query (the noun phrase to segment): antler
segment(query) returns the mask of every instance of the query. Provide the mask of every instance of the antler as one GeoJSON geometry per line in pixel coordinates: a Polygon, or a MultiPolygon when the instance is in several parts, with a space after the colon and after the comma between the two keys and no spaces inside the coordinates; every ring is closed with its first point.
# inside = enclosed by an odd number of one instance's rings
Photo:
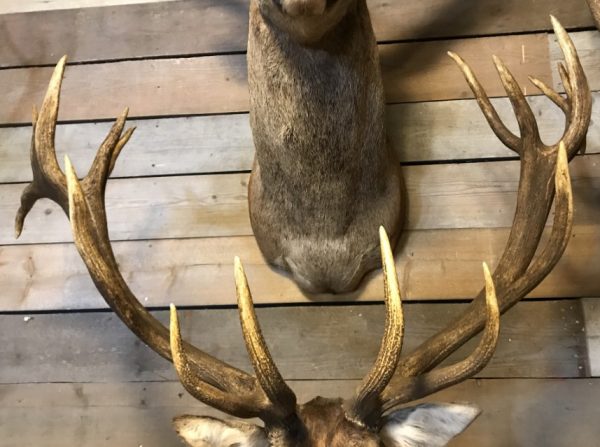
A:
{"type": "MultiPolygon", "coordinates": [[[[402,347],[403,321],[400,294],[393,256],[388,238],[383,228],[380,228],[380,235],[387,317],[385,330],[378,356],[371,371],[363,380],[347,412],[347,418],[361,424],[373,427],[379,423],[384,400],[382,394],[390,382],[397,367],[402,347]]],[[[486,297],[486,311],[485,332],[478,346],[468,358],[460,362],[420,376],[404,384],[405,387],[418,390],[420,395],[414,395],[413,400],[459,382],[479,372],[489,361],[493,355],[498,340],[500,320],[494,285],[487,265],[483,263],[486,297]]]]}
{"type": "MultiPolygon", "coordinates": [[[[79,181],[69,159],[65,160],[66,175],[61,171],[56,158],[54,140],[61,85],[66,61],[64,56],[55,68],[44,100],[38,116],[34,110],[31,155],[33,180],[24,190],[15,225],[17,237],[21,232],[26,215],[39,198],[48,198],[60,205],[70,219],[75,244],[97,288],[107,303],[132,332],[165,359],[172,360],[170,346],[169,331],[142,306],[127,285],[119,271],[108,236],[104,197],[106,182],[121,150],[131,136],[133,129],[123,132],[127,110],[118,118],[100,148],[88,174],[83,180],[79,181]]],[[[220,410],[239,417],[268,417],[274,411],[273,406],[255,378],[185,343],[188,360],[187,366],[191,374],[203,381],[205,393],[202,400],[220,410]]]]}
{"type": "MultiPolygon", "coordinates": [[[[483,89],[467,64],[457,55],[450,53],[462,71],[493,131],[504,144],[521,156],[521,168],[514,222],[504,252],[493,275],[501,314],[505,312],[539,284],[560,259],[571,235],[573,210],[571,186],[568,170],[568,159],[572,158],[584,142],[591,115],[591,97],[586,78],[571,40],[558,21],[552,16],[552,23],[567,64],[561,65],[560,70],[567,95],[563,98],[538,79],[529,78],[540,90],[562,109],[566,116],[566,129],[558,144],[547,146],[541,141],[534,115],[515,79],[499,58],[493,58],[508,96],[513,106],[520,130],[520,138],[509,131],[501,121],[483,89]],[[556,191],[556,198],[553,228],[547,244],[538,256],[534,259],[556,191]]],[[[406,358],[399,367],[395,376],[382,394],[384,411],[406,402],[419,398],[457,382],[452,376],[436,384],[424,379],[422,374],[430,370],[484,328],[486,292],[482,290],[462,315],[446,328],[425,342],[406,358]]]]}

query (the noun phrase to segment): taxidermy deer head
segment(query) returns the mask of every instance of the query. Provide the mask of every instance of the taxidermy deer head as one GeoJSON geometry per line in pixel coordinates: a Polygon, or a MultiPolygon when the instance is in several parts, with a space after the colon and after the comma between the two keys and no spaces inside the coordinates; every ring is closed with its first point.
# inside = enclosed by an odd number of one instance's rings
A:
{"type": "Polygon", "coordinates": [[[249,207],[251,224],[260,249],[268,263],[290,272],[298,285],[306,291],[340,293],[355,290],[366,273],[379,265],[377,227],[382,224],[389,232],[394,244],[401,229],[402,213],[402,184],[399,161],[387,143],[384,125],[384,94],[379,65],[378,51],[365,0],[251,0],[248,63],[250,97],[250,117],[256,153],[249,185],[249,207]]]}
{"type": "Polygon", "coordinates": [[[498,338],[499,316],[539,284],[559,260],[571,236],[573,207],[568,163],[584,142],[591,115],[591,94],[573,44],[561,25],[553,18],[554,29],[566,59],[559,69],[567,95],[563,97],[535,78],[531,81],[566,114],[566,128],[559,143],[549,146],[542,144],[534,116],[517,82],[498,58],[495,63],[519,124],[520,136],[514,135],[501,121],[480,84],[466,63],[455,54],[451,54],[463,72],[491,128],[502,142],[520,156],[522,163],[514,221],[507,245],[492,276],[485,270],[486,286],[463,313],[451,324],[400,360],[403,330],[403,321],[399,290],[390,244],[384,231],[380,229],[380,244],[383,263],[387,314],[384,335],[379,354],[371,370],[351,400],[316,398],[301,406],[277,369],[259,329],[244,271],[239,261],[234,262],[238,303],[245,342],[255,372],[254,376],[231,366],[182,341],[179,333],[176,312],[172,307],[170,330],[165,327],[140,304],[121,275],[108,236],[104,197],[106,182],[133,130],[124,131],[127,109],[116,121],[100,148],[87,176],[80,181],[67,157],[64,174],[57,163],[54,141],[60,91],[66,58],[61,59],[54,72],[39,114],[34,112],[31,157],[33,180],[23,192],[15,226],[17,237],[21,232],[26,215],[39,198],[48,198],[58,203],[69,217],[75,244],[97,288],[108,304],[133,333],[164,358],[173,361],[185,388],[202,402],[235,417],[262,419],[264,427],[185,415],[175,420],[176,429],[190,446],[350,447],[355,446],[441,446],[467,426],[478,412],[474,407],[463,405],[421,405],[411,408],[395,409],[464,380],[478,372],[491,358],[498,338]],[[484,329],[484,334],[478,346],[468,358],[455,364],[435,368],[454,351],[484,329]],[[538,247],[553,200],[555,204],[552,230],[543,249],[538,247]]]}

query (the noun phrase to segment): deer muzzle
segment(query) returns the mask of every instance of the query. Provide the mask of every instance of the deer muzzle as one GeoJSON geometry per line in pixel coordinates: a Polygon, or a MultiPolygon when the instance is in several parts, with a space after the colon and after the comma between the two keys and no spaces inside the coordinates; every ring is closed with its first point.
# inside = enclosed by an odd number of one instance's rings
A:
{"type": "Polygon", "coordinates": [[[327,0],[281,0],[281,9],[288,15],[293,17],[302,16],[318,16],[324,14],[327,4],[327,0]]]}

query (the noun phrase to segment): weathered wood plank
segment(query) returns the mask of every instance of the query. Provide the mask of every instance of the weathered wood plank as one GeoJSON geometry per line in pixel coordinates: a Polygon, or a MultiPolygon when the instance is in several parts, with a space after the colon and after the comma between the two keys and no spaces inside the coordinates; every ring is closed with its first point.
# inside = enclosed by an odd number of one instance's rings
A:
{"type": "Polygon", "coordinates": [[[587,349],[588,363],[590,370],[587,375],[594,377],[600,377],[600,298],[587,298],[582,300],[582,304],[584,316],[587,345],[587,349]]]}
{"type": "MultiPolygon", "coordinates": [[[[247,114],[236,114],[163,119],[132,120],[129,124],[138,128],[122,154],[113,175],[120,177],[207,173],[250,170],[254,154],[252,137],[247,114]]],[[[474,100],[458,100],[434,102],[388,105],[387,114],[389,138],[401,161],[412,162],[456,160],[515,156],[493,134],[474,100]]],[[[113,123],[101,122],[97,123],[60,124],[57,129],[56,144],[60,159],[66,152],[82,172],[86,171],[100,143],[113,123]]],[[[32,177],[29,156],[31,126],[0,128],[0,183],[29,181],[32,177]]],[[[545,141],[553,142],[560,138],[564,124],[564,116],[558,108],[549,106],[548,100],[542,96],[529,97],[545,141]]],[[[511,130],[518,132],[512,109],[507,98],[492,99],[499,114],[511,130]]],[[[600,153],[600,127],[592,125],[589,131],[586,153],[600,153]]],[[[600,93],[594,93],[595,104],[600,97],[600,93]]]]}
{"type": "MultiPolygon", "coordinates": [[[[20,447],[24,445],[43,445],[47,447],[163,446],[178,445],[179,441],[170,426],[172,418],[179,414],[203,414],[223,417],[219,413],[193,400],[178,383],[157,383],[119,384],[60,384],[0,385],[0,430],[2,447],[20,447]]],[[[449,445],[453,447],[528,447],[532,446],[561,447],[568,445],[593,446],[600,437],[600,427],[597,421],[597,403],[600,398],[600,384],[598,379],[572,380],[529,379],[512,379],[508,380],[470,380],[431,397],[428,401],[470,401],[478,404],[484,412],[466,431],[449,445]]],[[[318,394],[329,396],[351,396],[358,383],[354,381],[290,382],[302,402],[318,394]]]]}
{"type": "MultiPolygon", "coordinates": [[[[41,314],[29,319],[21,315],[0,315],[0,356],[3,360],[0,372],[0,383],[89,382],[176,381],[177,377],[172,365],[140,342],[113,313],[97,313],[41,314]]],[[[384,304],[373,305],[259,308],[257,314],[271,352],[283,376],[291,380],[361,379],[369,371],[378,352],[385,319],[384,304]]],[[[583,377],[588,371],[583,312],[579,300],[522,302],[502,318],[500,340],[492,361],[477,377],[583,377]]],[[[251,371],[240,328],[237,309],[179,310],[184,339],[224,361],[247,371],[251,371]]],[[[404,303],[406,324],[403,352],[410,352],[426,339],[450,323],[464,308],[465,304],[426,304],[404,303]]],[[[470,342],[449,360],[454,361],[465,358],[475,347],[479,339],[470,342]]],[[[153,314],[168,327],[168,311],[160,311],[153,314]]]]}
{"type": "MultiPolygon", "coordinates": [[[[247,206],[247,190],[248,174],[227,174],[223,175],[160,177],[116,179],[108,183],[106,196],[107,210],[111,239],[124,240],[252,235],[247,206]]],[[[419,229],[511,227],[518,183],[519,161],[504,161],[494,163],[451,164],[407,166],[403,169],[409,200],[405,229],[419,229]]],[[[65,217],[56,205],[48,201],[40,202],[27,218],[23,234],[17,242],[12,231],[14,215],[19,205],[23,184],[0,185],[0,244],[68,242],[72,240],[71,230],[65,217]]],[[[600,210],[597,206],[600,187],[600,154],[577,157],[570,165],[576,207],[575,222],[579,225],[593,225],[600,221],[600,210]]]]}
{"type": "MultiPolygon", "coordinates": [[[[236,305],[233,278],[233,258],[236,254],[243,260],[253,292],[255,303],[326,301],[382,300],[383,286],[379,271],[354,294],[345,296],[305,296],[290,279],[266,266],[253,237],[245,237],[119,242],[113,244],[123,275],[142,302],[148,306],[167,306],[172,300],[181,305],[236,305]]],[[[472,299],[482,286],[481,262],[485,260],[494,268],[504,247],[508,234],[508,229],[479,229],[469,230],[407,231],[396,250],[397,264],[404,300],[447,299],[472,299]]],[[[0,276],[3,290],[0,311],[15,311],[73,309],[97,309],[105,307],[74,247],[69,244],[21,245],[0,247],[0,276]]],[[[600,296],[598,276],[600,233],[598,226],[576,226],[567,250],[554,270],[531,295],[536,297],[600,296]]]]}
{"type": "Polygon", "coordinates": [[[172,2],[178,0],[78,0],[75,5],[72,0],[4,0],[0,5],[0,14],[12,14],[37,11],[52,11],[56,10],[69,9],[74,7],[79,8],[94,8],[121,5],[167,2],[172,2]]]}
{"type": "MultiPolygon", "coordinates": [[[[64,120],[76,120],[113,118],[126,106],[130,107],[132,117],[240,112],[248,110],[248,98],[245,55],[228,55],[158,60],[145,60],[72,66],[68,68],[64,84],[59,119],[64,120]]],[[[492,53],[502,57],[512,69],[517,79],[525,82],[528,75],[533,74],[551,83],[547,37],[545,33],[473,39],[460,39],[419,43],[390,44],[381,46],[381,60],[388,102],[392,103],[448,99],[468,98],[473,97],[459,70],[446,54],[449,49],[457,52],[470,62],[490,96],[505,96],[504,91],[491,61],[492,53]]],[[[41,103],[52,69],[39,67],[0,70],[0,85],[10,86],[0,98],[0,123],[28,123],[31,118],[31,105],[41,103]]]]}
{"type": "MultiPolygon", "coordinates": [[[[62,54],[69,54],[73,61],[90,61],[144,58],[162,56],[245,51],[247,42],[248,0],[194,0],[171,2],[151,2],[145,1],[141,4],[113,6],[123,3],[142,3],[140,0],[86,0],[77,2],[77,9],[10,15],[2,18],[4,45],[0,45],[0,67],[51,64],[62,54]],[[91,8],[94,4],[107,7],[91,8]]],[[[408,40],[461,36],[475,36],[550,30],[549,14],[554,14],[568,27],[594,26],[584,0],[559,1],[511,0],[499,4],[492,0],[457,2],[449,0],[430,0],[408,3],[391,2],[383,0],[369,0],[369,6],[377,38],[381,41],[408,40]]],[[[3,2],[0,6],[0,13],[71,8],[73,3],[57,0],[30,0],[26,2],[3,2]]]]}

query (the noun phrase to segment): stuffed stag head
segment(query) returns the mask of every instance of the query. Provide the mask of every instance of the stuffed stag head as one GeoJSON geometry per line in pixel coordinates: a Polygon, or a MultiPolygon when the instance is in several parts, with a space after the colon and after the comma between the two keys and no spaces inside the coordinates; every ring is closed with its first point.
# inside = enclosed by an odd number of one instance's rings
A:
{"type": "Polygon", "coordinates": [[[235,258],[235,279],[241,325],[248,353],[260,387],[250,396],[240,383],[239,390],[227,390],[223,383],[211,384],[195,375],[182,343],[175,306],[171,305],[171,347],[174,364],[184,387],[196,398],[227,413],[243,417],[258,417],[265,423],[262,427],[240,422],[228,422],[212,418],[192,416],[180,416],[174,422],[177,432],[191,447],[377,447],[442,446],[466,428],[480,412],[475,406],[455,404],[424,404],[392,411],[396,407],[427,395],[466,379],[481,370],[493,355],[499,332],[499,312],[491,275],[484,264],[486,287],[486,322],[484,334],[476,350],[464,361],[429,372],[396,386],[389,386],[399,360],[403,338],[403,314],[394,261],[387,234],[380,227],[381,255],[383,264],[385,299],[387,312],[384,336],[377,359],[352,398],[348,400],[317,397],[299,406],[294,392],[286,385],[271,356],[262,335],[254,309],[251,295],[241,262],[235,258]]]}
{"type": "Polygon", "coordinates": [[[15,225],[17,237],[21,232],[26,216],[39,198],[48,198],[60,205],[69,218],[75,244],[100,294],[131,331],[161,356],[173,362],[185,388],[202,402],[234,417],[262,419],[264,426],[182,415],[174,421],[181,437],[191,446],[237,447],[266,446],[278,447],[441,446],[465,428],[478,415],[478,409],[468,405],[405,405],[466,379],[477,373],[491,358],[498,338],[499,313],[509,309],[541,282],[558,262],[570,238],[573,208],[568,160],[576,154],[584,141],[591,117],[591,94],[574,46],[564,29],[553,19],[554,30],[565,57],[565,64],[559,67],[566,93],[563,97],[535,78],[530,80],[566,114],[566,128],[560,142],[549,146],[541,141],[534,115],[514,77],[498,58],[495,63],[507,93],[513,105],[520,130],[520,136],[513,134],[502,122],[470,68],[455,53],[451,55],[463,72],[493,131],[522,161],[513,228],[492,277],[484,267],[486,285],[460,317],[400,361],[403,330],[403,321],[399,290],[392,253],[386,233],[380,228],[380,245],[383,262],[385,299],[387,311],[385,330],[378,358],[352,398],[348,400],[317,398],[300,405],[277,369],[259,329],[244,271],[238,259],[234,262],[240,316],[244,337],[255,375],[248,374],[217,359],[181,340],[176,311],[172,307],[170,331],[153,317],[135,297],[120,272],[108,235],[104,195],[107,180],[133,130],[124,131],[127,111],[118,118],[98,151],[87,175],[80,180],[67,157],[64,173],[57,162],[54,142],[61,84],[66,60],[62,58],[55,69],[39,113],[34,113],[31,153],[33,180],[23,191],[15,225]],[[467,359],[448,366],[435,367],[482,330],[483,335],[478,346],[467,359]],[[554,201],[553,227],[544,247],[539,247],[549,212],[554,201]]]}

